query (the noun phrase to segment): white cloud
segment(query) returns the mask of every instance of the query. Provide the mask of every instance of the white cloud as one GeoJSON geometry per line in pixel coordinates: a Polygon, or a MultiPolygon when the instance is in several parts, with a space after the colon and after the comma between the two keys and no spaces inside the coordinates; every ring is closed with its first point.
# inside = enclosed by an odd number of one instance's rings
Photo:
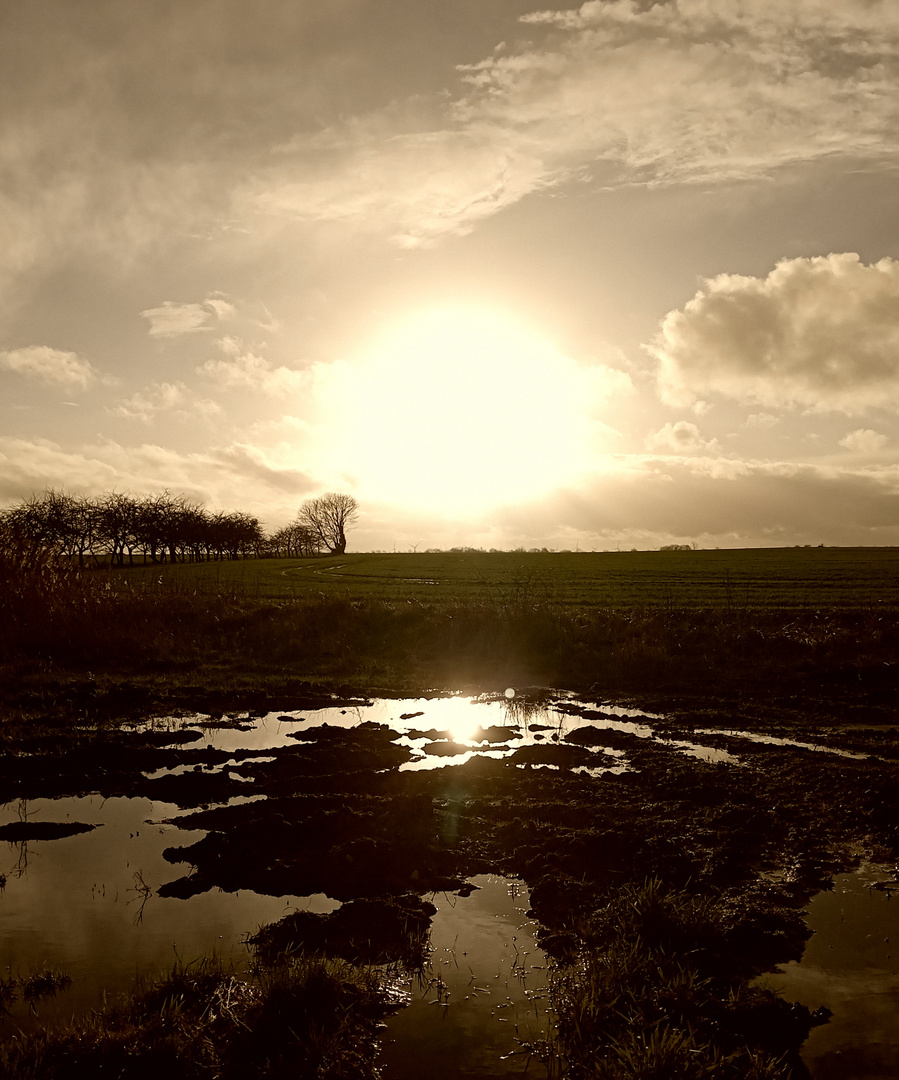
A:
{"type": "Polygon", "coordinates": [[[175,413],[182,417],[212,417],[220,415],[223,409],[214,401],[194,398],[183,382],[173,383],[161,382],[132,395],[110,411],[117,415],[147,423],[151,422],[160,412],[175,413]]]}
{"type": "Polygon", "coordinates": [[[745,425],[748,429],[769,429],[775,427],[779,422],[777,417],[770,413],[762,412],[752,413],[746,418],[745,425]]]}
{"type": "Polygon", "coordinates": [[[895,159],[899,148],[893,135],[899,124],[899,8],[865,0],[797,0],[789,4],[753,0],[724,4],[693,0],[645,5],[623,0],[596,0],[574,11],[543,12],[527,17],[532,39],[459,69],[467,89],[446,104],[417,99],[325,128],[313,137],[299,137],[285,144],[267,173],[260,170],[243,195],[254,209],[301,219],[348,222],[358,228],[389,229],[400,243],[411,247],[446,234],[468,232],[481,220],[535,192],[572,181],[597,178],[604,184],[710,182],[761,177],[784,165],[838,156],[895,159]]]}
{"type": "Polygon", "coordinates": [[[466,234],[480,221],[561,177],[547,170],[539,159],[507,137],[502,130],[486,124],[430,128],[409,133],[386,133],[384,116],[371,116],[332,128],[288,155],[291,163],[250,186],[243,195],[253,209],[272,215],[307,220],[344,223],[365,231],[380,232],[386,228],[402,247],[413,248],[447,234],[466,234]]]}
{"type": "Polygon", "coordinates": [[[666,403],[684,406],[700,395],[715,394],[773,406],[802,406],[817,410],[854,412],[899,401],[899,262],[885,258],[872,265],[862,264],[856,254],[784,260],[764,279],[723,274],[707,281],[682,310],[669,312],[648,351],[659,361],[659,389],[666,403]]]}
{"type": "Polygon", "coordinates": [[[273,396],[288,396],[296,394],[308,386],[309,376],[304,372],[281,365],[273,366],[269,361],[247,349],[240,340],[232,337],[223,337],[216,342],[224,358],[209,359],[197,368],[198,372],[213,380],[219,386],[230,389],[249,389],[273,396]]]}
{"type": "Polygon", "coordinates": [[[209,295],[204,302],[204,306],[212,310],[219,321],[225,321],[233,319],[237,314],[237,308],[227,300],[224,293],[216,292],[209,295]]]}
{"type": "Polygon", "coordinates": [[[681,420],[673,423],[668,422],[659,430],[647,437],[646,446],[648,450],[662,453],[683,454],[714,453],[719,449],[717,441],[704,439],[697,425],[687,421],[681,420]]]}
{"type": "Polygon", "coordinates": [[[839,444],[853,453],[864,455],[875,455],[888,444],[889,438],[882,433],[871,429],[861,428],[849,432],[844,438],[840,440],[839,444]]]}
{"type": "Polygon", "coordinates": [[[189,453],[151,443],[129,446],[110,440],[70,447],[46,439],[28,439],[0,436],[0,503],[11,503],[50,486],[91,495],[110,490],[123,490],[137,493],[175,490],[214,508],[241,509],[269,520],[279,514],[286,521],[295,514],[297,505],[314,487],[308,475],[273,458],[265,448],[241,443],[215,447],[201,453],[189,453]]]}
{"type": "Polygon", "coordinates": [[[236,314],[236,308],[220,293],[213,293],[200,303],[179,304],[172,301],[164,301],[161,306],[144,310],[140,314],[150,322],[150,335],[156,337],[176,337],[212,329],[216,322],[233,318],[236,314]]]}
{"type": "Polygon", "coordinates": [[[28,377],[35,378],[47,383],[52,383],[75,388],[85,389],[98,378],[98,373],[90,362],[81,358],[74,352],[60,350],[44,346],[33,346],[8,351],[0,352],[0,368],[28,377]]]}

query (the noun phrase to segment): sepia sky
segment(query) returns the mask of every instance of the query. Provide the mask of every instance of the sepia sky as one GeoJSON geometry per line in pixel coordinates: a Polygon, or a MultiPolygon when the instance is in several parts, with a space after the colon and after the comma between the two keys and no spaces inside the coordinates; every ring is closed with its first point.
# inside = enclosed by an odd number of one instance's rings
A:
{"type": "Polygon", "coordinates": [[[331,489],[355,494],[362,510],[350,549],[469,546],[616,549],[689,541],[705,546],[899,544],[899,6],[892,0],[597,0],[545,9],[523,0],[93,0],[29,0],[0,11],[0,506],[50,487],[82,493],[181,491],[212,509],[251,511],[271,530],[291,520],[303,499],[331,489]]]}

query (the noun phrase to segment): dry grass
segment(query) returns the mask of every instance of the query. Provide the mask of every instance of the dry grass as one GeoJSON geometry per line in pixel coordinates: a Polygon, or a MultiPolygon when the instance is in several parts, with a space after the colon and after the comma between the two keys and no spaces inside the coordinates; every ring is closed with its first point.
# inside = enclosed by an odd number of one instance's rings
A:
{"type": "Polygon", "coordinates": [[[137,991],[132,998],[70,1025],[13,1037],[0,1046],[0,1074],[12,1080],[93,1080],[100,1075],[126,1080],[164,1077],[180,1080],[214,1076],[226,1080],[316,1076],[328,1080],[374,1080],[375,1029],[386,1008],[378,984],[371,972],[322,958],[297,958],[273,968],[262,968],[244,977],[214,961],[177,968],[166,979],[137,991]]]}

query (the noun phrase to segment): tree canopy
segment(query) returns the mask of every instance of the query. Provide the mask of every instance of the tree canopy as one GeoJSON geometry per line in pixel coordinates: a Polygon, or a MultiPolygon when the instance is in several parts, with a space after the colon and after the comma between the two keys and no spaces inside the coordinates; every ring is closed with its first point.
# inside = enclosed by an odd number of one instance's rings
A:
{"type": "Polygon", "coordinates": [[[301,505],[296,523],[309,529],[332,554],[343,555],[347,548],[346,528],[355,521],[358,515],[358,505],[355,498],[345,494],[330,492],[319,497],[307,500],[301,505]]]}

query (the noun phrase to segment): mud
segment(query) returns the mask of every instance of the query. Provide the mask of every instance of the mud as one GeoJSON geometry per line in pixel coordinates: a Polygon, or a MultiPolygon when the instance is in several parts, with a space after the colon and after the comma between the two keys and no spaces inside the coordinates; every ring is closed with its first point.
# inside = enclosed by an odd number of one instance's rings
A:
{"type": "MultiPolygon", "coordinates": [[[[809,898],[862,856],[894,862],[899,854],[899,738],[885,711],[822,723],[798,701],[696,701],[685,704],[646,702],[655,738],[624,712],[619,727],[584,726],[562,735],[551,724],[530,724],[530,742],[522,745],[526,709],[517,723],[482,728],[464,742],[425,722],[412,731],[372,722],[291,730],[288,744],[260,751],[197,747],[198,731],[94,729],[53,747],[52,739],[21,741],[0,758],[0,780],[11,798],[83,793],[143,795],[193,810],[170,820],[180,828],[204,830],[202,839],[165,850],[174,875],[159,893],[184,898],[216,888],[291,897],[322,893],[346,903],[335,915],[294,914],[258,939],[258,948],[315,949],[354,960],[385,961],[428,923],[428,894],[466,891],[474,874],[495,873],[517,877],[527,885],[542,947],[561,963],[603,943],[603,913],[630,884],[656,880],[691,897],[712,898],[725,915],[714,957],[714,977],[743,982],[801,956],[808,936],[803,913],[809,898]],[[727,749],[736,763],[709,762],[680,752],[676,740],[727,749]],[[422,752],[441,758],[442,768],[406,769],[422,752]],[[746,732],[778,738],[778,743],[748,740],[746,732]]],[[[764,997],[728,1023],[766,1045],[794,1053],[817,1018],[764,997]]],[[[566,702],[557,711],[584,720],[608,721],[610,712],[566,702]]],[[[208,713],[212,723],[241,730],[253,719],[208,713]]],[[[301,724],[295,712],[282,722],[301,724]]]]}

